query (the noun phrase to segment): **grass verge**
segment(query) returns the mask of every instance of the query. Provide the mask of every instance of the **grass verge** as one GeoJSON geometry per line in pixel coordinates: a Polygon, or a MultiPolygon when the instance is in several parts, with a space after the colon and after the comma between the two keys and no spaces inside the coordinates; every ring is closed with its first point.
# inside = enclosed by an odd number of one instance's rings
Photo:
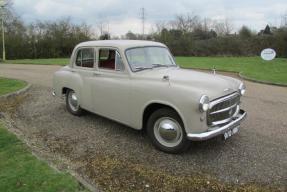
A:
{"type": "Polygon", "coordinates": [[[25,145],[12,134],[7,131],[4,127],[2,122],[0,120],[0,187],[0,191],[11,192],[22,192],[43,191],[41,192],[50,191],[59,191],[63,192],[78,191],[84,191],[83,187],[79,185],[79,183],[67,173],[61,173],[49,167],[46,163],[39,160],[31,154],[25,145]]]}
{"type": "Polygon", "coordinates": [[[27,59],[11,60],[6,60],[5,63],[12,64],[27,64],[44,65],[59,65],[64,66],[68,64],[70,59],[68,58],[50,58],[48,59],[27,59]]]}
{"type": "Polygon", "coordinates": [[[26,82],[18,80],[10,79],[8,79],[0,77],[0,96],[6,94],[7,94],[11,92],[13,92],[25,87],[27,84],[26,82]]]}
{"type": "Polygon", "coordinates": [[[272,83],[287,84],[287,59],[281,58],[277,58],[272,61],[264,61],[259,57],[177,57],[176,60],[178,64],[182,67],[188,68],[205,69],[213,69],[214,66],[217,70],[221,70],[233,72],[242,72],[242,75],[254,79],[268,82],[272,83]]]}
{"type": "MultiPolygon", "coordinates": [[[[11,192],[17,192],[50,191],[68,191],[66,192],[75,191],[83,191],[84,189],[72,176],[67,173],[61,173],[49,167],[47,163],[39,160],[34,156],[31,153],[25,145],[14,135],[8,132],[0,118],[0,191],[11,192]]],[[[4,78],[0,78],[0,96],[12,92],[16,91],[26,86],[26,83],[22,81],[4,78]]],[[[12,100],[8,99],[0,102],[0,112],[11,113],[15,110],[17,105],[22,102],[24,96],[19,96],[12,100]]]]}

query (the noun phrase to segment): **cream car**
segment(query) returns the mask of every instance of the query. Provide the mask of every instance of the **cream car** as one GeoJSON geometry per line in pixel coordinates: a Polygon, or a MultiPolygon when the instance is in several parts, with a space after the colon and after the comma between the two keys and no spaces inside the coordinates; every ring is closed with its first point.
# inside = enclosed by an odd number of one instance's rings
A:
{"type": "Polygon", "coordinates": [[[169,50],[164,44],[148,41],[116,40],[108,40],[106,41],[93,41],[81,43],[75,47],[71,57],[70,64],[62,68],[54,74],[53,87],[53,95],[60,97],[65,94],[67,110],[74,115],[80,115],[86,110],[111,119],[135,129],[146,131],[155,147],[163,151],[171,153],[179,153],[188,148],[190,141],[197,141],[206,140],[221,135],[225,139],[238,132],[240,123],[246,117],[246,112],[240,109],[240,98],[245,92],[245,87],[243,83],[236,79],[215,74],[210,74],[179,68],[169,50]]]}

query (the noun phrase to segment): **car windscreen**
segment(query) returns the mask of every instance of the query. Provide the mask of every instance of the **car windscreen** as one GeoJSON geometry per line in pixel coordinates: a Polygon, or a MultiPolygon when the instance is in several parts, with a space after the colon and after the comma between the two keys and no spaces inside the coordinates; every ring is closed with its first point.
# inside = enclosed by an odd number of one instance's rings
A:
{"type": "Polygon", "coordinates": [[[137,71],[147,69],[151,69],[157,67],[165,67],[176,66],[176,65],[172,56],[167,48],[163,47],[141,47],[137,48],[132,48],[127,50],[126,52],[126,56],[129,64],[132,70],[133,71],[137,71]]]}

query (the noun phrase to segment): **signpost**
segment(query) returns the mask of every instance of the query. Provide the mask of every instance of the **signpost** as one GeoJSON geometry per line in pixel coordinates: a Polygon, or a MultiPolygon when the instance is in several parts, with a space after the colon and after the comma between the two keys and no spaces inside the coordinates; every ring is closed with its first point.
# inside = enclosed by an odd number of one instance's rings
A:
{"type": "Polygon", "coordinates": [[[269,48],[262,50],[261,54],[261,58],[266,61],[270,61],[274,59],[276,56],[276,51],[270,48],[269,48]]]}

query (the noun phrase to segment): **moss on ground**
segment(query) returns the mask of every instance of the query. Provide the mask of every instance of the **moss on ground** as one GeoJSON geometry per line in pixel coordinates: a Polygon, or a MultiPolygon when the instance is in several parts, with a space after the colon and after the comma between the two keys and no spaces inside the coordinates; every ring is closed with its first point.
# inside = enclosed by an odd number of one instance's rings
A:
{"type": "Polygon", "coordinates": [[[118,158],[99,154],[93,160],[89,160],[85,170],[88,174],[99,187],[105,191],[162,191],[166,192],[173,191],[204,191],[227,192],[259,192],[280,191],[280,189],[272,186],[265,186],[249,183],[251,184],[237,185],[223,183],[206,175],[192,175],[186,176],[169,173],[163,170],[156,170],[150,167],[135,163],[126,161],[118,158]]]}

